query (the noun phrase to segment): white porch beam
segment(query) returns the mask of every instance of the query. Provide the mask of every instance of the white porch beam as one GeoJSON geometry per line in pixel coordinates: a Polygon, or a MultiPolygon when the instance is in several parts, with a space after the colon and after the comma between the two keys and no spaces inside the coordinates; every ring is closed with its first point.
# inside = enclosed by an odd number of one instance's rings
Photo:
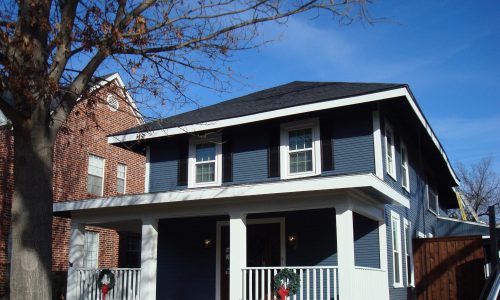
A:
{"type": "Polygon", "coordinates": [[[140,296],[140,300],[156,300],[157,261],[158,229],[158,219],[142,219],[142,231],[141,254],[141,273],[140,296]]]}
{"type": "Polygon", "coordinates": [[[77,300],[78,298],[77,289],[78,285],[77,274],[75,269],[83,267],[84,259],[84,244],[85,228],[84,224],[79,223],[71,220],[70,244],[68,261],[69,261],[68,275],[67,282],[67,286],[66,299],[71,300],[77,300]]]}
{"type": "Polygon", "coordinates": [[[243,283],[242,268],[246,267],[247,253],[246,214],[239,212],[234,212],[230,214],[229,232],[230,230],[230,267],[230,300],[238,300],[242,299],[243,283]]]}
{"type": "Polygon", "coordinates": [[[353,299],[354,294],[353,290],[354,286],[355,270],[354,244],[353,221],[353,212],[350,206],[346,202],[335,206],[336,212],[336,224],[337,244],[338,264],[339,278],[338,276],[339,288],[339,293],[340,299],[353,299]]]}

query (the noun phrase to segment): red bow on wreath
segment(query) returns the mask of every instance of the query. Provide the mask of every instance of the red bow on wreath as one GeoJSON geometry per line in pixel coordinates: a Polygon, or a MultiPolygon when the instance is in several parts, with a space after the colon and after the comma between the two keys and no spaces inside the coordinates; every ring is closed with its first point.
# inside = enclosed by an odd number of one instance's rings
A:
{"type": "Polygon", "coordinates": [[[102,293],[102,300],[105,300],[106,299],[106,295],[109,289],[109,288],[108,284],[103,284],[101,289],[102,293]]]}
{"type": "Polygon", "coordinates": [[[279,290],[278,293],[281,298],[281,300],[285,300],[286,298],[289,294],[288,288],[287,290],[283,285],[282,285],[279,290]]]}

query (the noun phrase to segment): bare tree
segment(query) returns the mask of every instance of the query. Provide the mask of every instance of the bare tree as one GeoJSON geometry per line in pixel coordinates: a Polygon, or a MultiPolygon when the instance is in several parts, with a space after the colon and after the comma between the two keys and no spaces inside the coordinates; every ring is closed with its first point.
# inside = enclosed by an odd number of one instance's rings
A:
{"type": "Polygon", "coordinates": [[[493,170],[493,159],[490,157],[482,159],[478,162],[466,167],[462,164],[458,164],[458,175],[461,182],[460,187],[460,191],[469,204],[472,210],[479,216],[486,215],[489,205],[498,205],[500,202],[500,175],[493,170]]]}
{"type": "Polygon", "coordinates": [[[263,23],[271,21],[282,23],[292,15],[309,11],[331,13],[338,21],[348,23],[356,19],[367,19],[365,8],[367,0],[345,0],[341,1],[321,0],[200,0],[196,1],[170,0],[54,0],[5,0],[0,3],[0,108],[13,124],[15,145],[14,171],[15,189],[12,207],[12,243],[11,299],[50,299],[52,196],[52,169],[54,141],[57,133],[79,99],[92,94],[91,86],[98,73],[106,66],[113,69],[120,68],[127,74],[129,90],[140,89],[141,94],[148,93],[163,104],[189,100],[185,92],[190,83],[222,91],[232,72],[225,63],[233,52],[258,46],[264,42],[256,39],[263,23]]]}

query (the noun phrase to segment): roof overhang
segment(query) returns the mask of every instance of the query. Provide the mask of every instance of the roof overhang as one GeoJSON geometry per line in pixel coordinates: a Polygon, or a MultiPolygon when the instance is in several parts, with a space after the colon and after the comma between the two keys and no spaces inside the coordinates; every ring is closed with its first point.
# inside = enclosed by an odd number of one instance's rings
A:
{"type": "Polygon", "coordinates": [[[157,193],[153,193],[94,199],[54,203],[53,210],[56,215],[66,215],[73,212],[125,207],[134,208],[169,203],[190,202],[204,200],[259,197],[284,195],[292,193],[301,194],[299,193],[336,191],[348,189],[354,189],[363,193],[368,192],[371,197],[384,204],[394,204],[409,207],[409,199],[396,191],[373,174],[365,174],[363,175],[355,175],[320,177],[305,179],[249,184],[193,189],[187,189],[157,193]]]}
{"type": "Polygon", "coordinates": [[[266,120],[309,112],[317,111],[339,107],[343,107],[365,103],[376,102],[398,97],[403,97],[408,103],[439,152],[443,158],[456,184],[459,185],[459,180],[453,169],[443,148],[425,117],[408,87],[400,87],[395,89],[338,99],[334,99],[269,111],[248,115],[183,126],[145,132],[108,136],[108,143],[115,144],[156,138],[216,129],[266,120]]]}

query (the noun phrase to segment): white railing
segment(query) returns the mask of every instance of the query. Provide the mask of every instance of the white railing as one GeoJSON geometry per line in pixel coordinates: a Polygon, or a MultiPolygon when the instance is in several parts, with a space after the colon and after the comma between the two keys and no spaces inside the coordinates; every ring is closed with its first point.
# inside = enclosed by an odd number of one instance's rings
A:
{"type": "MultiPolygon", "coordinates": [[[[115,284],[113,289],[109,291],[106,297],[106,300],[139,300],[140,277],[141,269],[139,268],[115,268],[110,269],[115,276],[115,284]]],[[[102,269],[86,268],[76,268],[77,287],[76,295],[78,300],[101,300],[102,296],[97,284],[99,274],[102,269]]]]}
{"type": "Polygon", "coordinates": [[[299,275],[300,281],[300,288],[297,294],[289,298],[291,300],[338,300],[338,267],[334,266],[306,266],[284,266],[282,267],[248,267],[242,269],[243,275],[243,289],[242,294],[243,300],[273,300],[277,299],[273,290],[274,281],[274,277],[281,270],[285,268],[289,269],[299,275]]]}
{"type": "Polygon", "coordinates": [[[363,267],[355,266],[353,296],[354,299],[365,299],[382,300],[389,299],[388,286],[388,279],[387,272],[384,270],[375,268],[363,267]]]}

